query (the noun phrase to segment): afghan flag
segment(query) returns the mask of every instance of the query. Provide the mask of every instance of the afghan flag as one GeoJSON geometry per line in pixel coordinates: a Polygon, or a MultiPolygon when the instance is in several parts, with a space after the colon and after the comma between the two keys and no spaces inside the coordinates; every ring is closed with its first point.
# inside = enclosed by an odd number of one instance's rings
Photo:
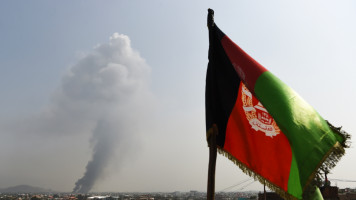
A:
{"type": "Polygon", "coordinates": [[[323,170],[330,170],[345,152],[347,134],[339,129],[334,127],[325,120],[306,102],[294,91],[246,53],[219,29],[215,23],[209,29],[209,61],[206,80],[206,129],[208,138],[215,125],[219,131],[216,140],[218,151],[230,159],[245,172],[270,188],[286,199],[303,199],[308,192],[313,190],[323,170]]]}

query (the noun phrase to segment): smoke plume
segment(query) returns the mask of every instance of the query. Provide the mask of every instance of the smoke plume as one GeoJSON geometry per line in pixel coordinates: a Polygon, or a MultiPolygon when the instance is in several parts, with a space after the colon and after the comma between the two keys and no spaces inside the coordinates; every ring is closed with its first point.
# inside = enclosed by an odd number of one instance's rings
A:
{"type": "MultiPolygon", "coordinates": [[[[98,179],[103,175],[105,168],[113,157],[116,147],[120,147],[121,150],[127,150],[138,132],[137,128],[141,117],[144,116],[145,104],[149,102],[150,96],[150,92],[147,86],[149,73],[150,70],[143,59],[131,47],[129,37],[115,33],[110,39],[109,44],[100,44],[94,50],[94,52],[82,58],[77,64],[70,68],[69,73],[64,77],[62,87],[58,95],[56,104],[62,109],[76,110],[75,114],[84,118],[85,123],[93,123],[95,124],[91,141],[93,148],[92,159],[88,162],[84,175],[75,184],[73,191],[75,193],[86,193],[90,191],[98,179]]],[[[126,152],[122,152],[121,157],[123,157],[126,152]]]]}
{"type": "Polygon", "coordinates": [[[140,128],[144,126],[143,122],[148,123],[147,113],[151,110],[153,97],[149,87],[150,68],[137,52],[132,49],[129,37],[115,32],[110,38],[109,42],[97,45],[91,52],[84,55],[64,74],[58,88],[51,97],[50,101],[42,111],[37,114],[1,125],[3,132],[9,132],[7,136],[18,138],[17,143],[22,140],[22,145],[44,140],[42,138],[47,138],[45,143],[54,142],[60,138],[90,138],[90,146],[92,150],[92,155],[86,166],[83,176],[76,181],[73,193],[88,193],[96,183],[106,175],[109,165],[122,161],[135,153],[133,147],[139,138],[140,128]]]}

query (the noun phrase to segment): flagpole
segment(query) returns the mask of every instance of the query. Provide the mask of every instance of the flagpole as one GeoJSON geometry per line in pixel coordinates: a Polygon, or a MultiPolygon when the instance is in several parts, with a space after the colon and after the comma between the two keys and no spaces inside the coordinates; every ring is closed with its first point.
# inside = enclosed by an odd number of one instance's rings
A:
{"type": "Polygon", "coordinates": [[[214,200],[215,198],[215,180],[216,162],[217,154],[216,135],[218,134],[218,130],[216,124],[214,124],[212,128],[209,131],[208,135],[209,153],[209,161],[208,176],[207,195],[207,200],[214,200]]]}
{"type": "MultiPolygon", "coordinates": [[[[218,133],[218,130],[216,124],[213,124],[212,128],[210,128],[207,134],[207,137],[209,149],[209,160],[208,173],[207,194],[207,200],[214,200],[215,198],[215,178],[216,164],[217,152],[216,137],[218,133]]],[[[209,30],[209,41],[210,39],[211,31],[214,26],[214,12],[213,10],[209,8],[208,11],[207,21],[207,25],[209,30]]]]}
{"type": "Polygon", "coordinates": [[[214,10],[209,8],[208,10],[207,25],[209,29],[210,30],[214,25],[214,10]]]}
{"type": "Polygon", "coordinates": [[[265,181],[264,184],[264,200],[266,200],[266,190],[265,181]]]}

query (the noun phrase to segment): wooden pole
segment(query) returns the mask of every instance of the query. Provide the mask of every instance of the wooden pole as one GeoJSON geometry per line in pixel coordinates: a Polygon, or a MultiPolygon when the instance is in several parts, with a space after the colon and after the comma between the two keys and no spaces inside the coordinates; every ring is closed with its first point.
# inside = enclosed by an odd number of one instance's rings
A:
{"type": "Polygon", "coordinates": [[[266,200],[266,191],[265,182],[264,185],[264,200],[266,200]]]}
{"type": "Polygon", "coordinates": [[[218,130],[216,125],[214,124],[212,128],[208,131],[208,135],[209,153],[209,159],[208,176],[207,195],[207,200],[214,200],[215,198],[215,180],[216,162],[217,154],[216,137],[217,133],[218,135],[218,130]]]}
{"type": "MultiPolygon", "coordinates": [[[[209,149],[209,159],[208,174],[207,195],[207,200],[214,200],[215,198],[215,180],[216,162],[217,152],[216,137],[218,133],[218,129],[216,124],[212,124],[214,125],[208,130],[207,134],[207,138],[209,149]]],[[[214,24],[214,12],[212,9],[208,9],[207,24],[209,31],[209,40],[211,43],[212,28],[213,30],[214,24]]]]}

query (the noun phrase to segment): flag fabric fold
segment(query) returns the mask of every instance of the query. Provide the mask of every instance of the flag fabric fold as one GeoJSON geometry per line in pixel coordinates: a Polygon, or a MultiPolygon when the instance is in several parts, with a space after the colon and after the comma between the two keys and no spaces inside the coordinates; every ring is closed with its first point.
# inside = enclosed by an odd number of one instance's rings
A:
{"type": "Polygon", "coordinates": [[[226,156],[236,164],[246,173],[268,186],[286,199],[302,199],[304,194],[314,187],[319,177],[320,170],[332,169],[344,153],[348,135],[339,129],[334,127],[325,120],[307,103],[294,91],[246,53],[220,30],[214,22],[209,28],[209,60],[206,78],[206,126],[207,134],[215,124],[218,130],[216,141],[219,152],[226,156]]]}

